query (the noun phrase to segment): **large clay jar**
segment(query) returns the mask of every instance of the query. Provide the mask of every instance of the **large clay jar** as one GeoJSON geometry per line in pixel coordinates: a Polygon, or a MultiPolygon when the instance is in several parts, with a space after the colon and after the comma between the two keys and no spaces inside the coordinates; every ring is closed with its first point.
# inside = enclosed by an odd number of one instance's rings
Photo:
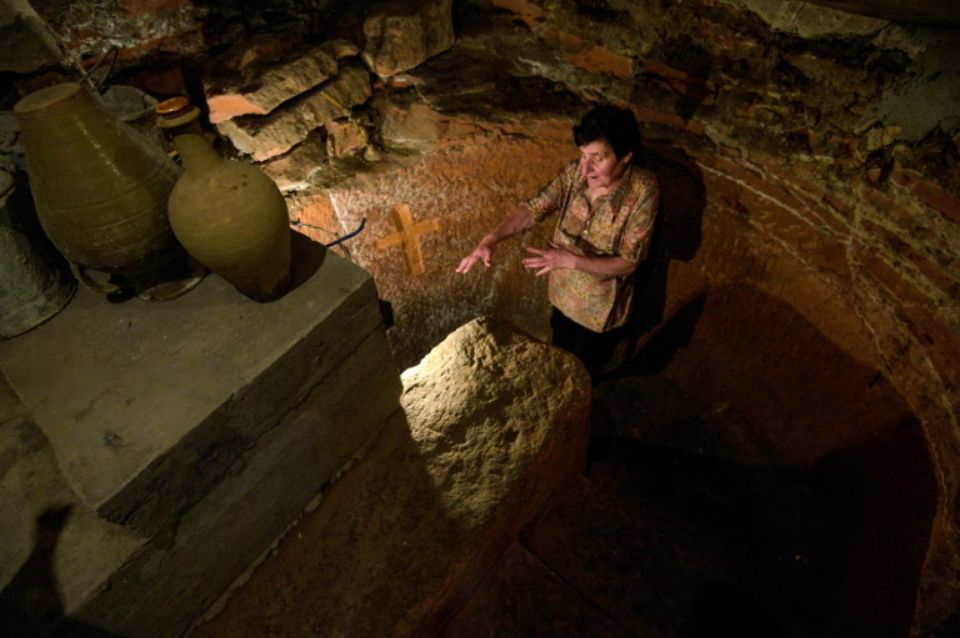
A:
{"type": "Polygon", "coordinates": [[[71,299],[76,287],[76,280],[70,276],[64,260],[49,244],[36,218],[33,204],[26,189],[15,183],[13,169],[6,170],[5,163],[0,157],[0,340],[14,337],[42,323],[60,311],[71,299]]]}
{"type": "MultiPolygon", "coordinates": [[[[187,275],[189,259],[178,244],[167,220],[167,200],[180,171],[161,148],[111,114],[100,102],[77,83],[64,83],[40,90],[21,99],[13,108],[22,132],[31,188],[41,224],[48,237],[72,264],[82,268],[103,271],[119,278],[138,293],[155,286],[162,288],[187,275]]],[[[85,282],[92,282],[92,278],[82,277],[85,282]]]]}
{"type": "Polygon", "coordinates": [[[291,252],[289,219],[286,203],[276,184],[256,167],[242,162],[223,159],[211,146],[197,124],[199,109],[190,106],[185,98],[173,98],[157,105],[158,126],[166,130],[183,161],[184,171],[170,195],[169,202],[170,223],[179,241],[195,259],[225,279],[250,298],[260,301],[274,299],[285,292],[290,276],[291,252]]]}

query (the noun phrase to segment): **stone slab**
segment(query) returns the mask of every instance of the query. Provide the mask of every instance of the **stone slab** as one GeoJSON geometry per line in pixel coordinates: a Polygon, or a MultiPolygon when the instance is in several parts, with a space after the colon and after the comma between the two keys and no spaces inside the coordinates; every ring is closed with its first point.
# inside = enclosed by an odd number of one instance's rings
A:
{"type": "Polygon", "coordinates": [[[65,478],[82,501],[104,517],[151,533],[177,519],[230,471],[234,461],[284,420],[286,414],[311,396],[331,372],[353,353],[363,336],[382,329],[375,288],[369,273],[334,255],[327,255],[316,273],[279,300],[265,305],[250,301],[217,276],[209,276],[197,289],[175,301],[150,305],[137,300],[113,306],[84,289],[64,312],[37,330],[0,345],[0,366],[52,445],[65,478]]]}
{"type": "Polygon", "coordinates": [[[214,124],[235,116],[252,114],[265,115],[281,104],[311,89],[330,78],[337,70],[337,62],[320,47],[307,51],[301,51],[285,62],[245,67],[237,74],[205,79],[204,86],[209,112],[209,121],[214,124]]]}
{"type": "Polygon", "coordinates": [[[249,115],[222,121],[217,124],[218,131],[229,139],[240,152],[250,154],[256,162],[263,161],[282,154],[299,144],[314,130],[332,120],[349,115],[352,108],[367,101],[371,94],[370,76],[366,68],[358,64],[344,63],[337,76],[321,85],[287,102],[281,107],[265,116],[249,115]]]}
{"type": "Polygon", "coordinates": [[[265,434],[250,453],[237,459],[235,470],[207,494],[180,520],[176,529],[148,538],[127,527],[108,522],[79,502],[61,475],[51,447],[4,379],[0,379],[0,527],[6,532],[0,551],[0,628],[23,630],[12,635],[106,635],[160,638],[179,635],[278,539],[330,479],[347,468],[396,409],[400,382],[381,328],[362,336],[353,353],[285,417],[282,424],[265,434]],[[43,513],[67,507],[60,530],[45,531],[34,521],[43,513]]]}

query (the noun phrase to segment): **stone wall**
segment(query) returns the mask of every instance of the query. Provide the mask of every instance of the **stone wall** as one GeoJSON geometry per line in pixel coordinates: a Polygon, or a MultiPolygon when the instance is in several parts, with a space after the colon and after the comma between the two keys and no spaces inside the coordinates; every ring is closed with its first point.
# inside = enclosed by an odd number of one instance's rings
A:
{"type": "MultiPolygon", "coordinates": [[[[380,294],[395,305],[397,324],[388,334],[400,364],[411,365],[462,320],[480,313],[497,313],[542,336],[546,334],[544,285],[517,265],[524,244],[542,242],[549,227],[502,246],[491,270],[459,277],[451,271],[473,242],[523,198],[532,195],[575,153],[568,127],[592,102],[608,101],[631,107],[642,123],[653,166],[663,181],[662,242],[646,278],[638,341],[625,355],[637,366],[654,353],[662,372],[696,395],[730,401],[765,428],[784,465],[809,465],[915,416],[925,432],[940,489],[939,508],[921,580],[916,632],[943,631],[960,596],[960,392],[960,270],[956,261],[960,248],[960,75],[947,64],[958,45],[956,31],[942,28],[947,3],[833,2],[808,3],[783,0],[460,0],[446,13],[447,2],[372,7],[319,3],[336,17],[322,30],[315,11],[303,26],[263,17],[290,15],[288,3],[272,3],[253,13],[186,2],[152,6],[138,19],[156,25],[176,14],[196,26],[207,16],[201,42],[184,26],[179,56],[195,50],[238,62],[255,79],[319,46],[338,66],[331,78],[308,83],[268,114],[249,114],[217,124],[240,153],[251,153],[287,194],[293,222],[324,242],[366,223],[364,232],[337,249],[375,273],[380,294]],[[296,137],[277,153],[248,150],[232,127],[256,129],[298,112],[296,137]],[[356,70],[362,90],[338,93],[334,84],[349,68],[356,70]],[[408,24],[409,40],[383,45],[386,24],[408,24]],[[781,369],[816,368],[816,375],[784,374],[781,369]],[[852,7],[870,15],[840,12],[821,5],[852,7]]],[[[52,24],[75,15],[50,2],[36,5],[52,24]]],[[[197,82],[218,89],[194,97],[211,101],[221,89],[210,71],[197,82]]],[[[98,38],[59,27],[92,51],[98,38]]],[[[185,56],[171,63],[210,69],[185,56]]]]}

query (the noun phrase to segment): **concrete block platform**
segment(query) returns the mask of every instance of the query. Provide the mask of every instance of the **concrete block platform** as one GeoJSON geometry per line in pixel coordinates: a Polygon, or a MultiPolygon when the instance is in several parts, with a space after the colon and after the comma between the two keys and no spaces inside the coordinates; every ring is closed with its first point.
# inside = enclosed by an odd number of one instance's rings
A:
{"type": "Polygon", "coordinates": [[[399,406],[400,380],[387,344],[373,281],[367,272],[295,235],[296,287],[280,300],[262,305],[247,299],[216,275],[208,276],[195,290],[172,302],[111,304],[83,289],[65,310],[39,329],[0,345],[0,367],[51,447],[64,479],[79,505],[60,539],[57,554],[68,556],[90,536],[103,537],[105,527],[123,539],[109,561],[86,560],[56,574],[67,614],[121,635],[166,636],[179,634],[264,552],[330,480],[346,467],[399,406]]]}

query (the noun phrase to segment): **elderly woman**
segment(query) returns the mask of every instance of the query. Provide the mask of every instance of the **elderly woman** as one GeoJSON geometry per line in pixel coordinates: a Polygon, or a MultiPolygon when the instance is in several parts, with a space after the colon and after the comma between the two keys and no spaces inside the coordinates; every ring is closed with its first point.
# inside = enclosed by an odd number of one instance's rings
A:
{"type": "Polygon", "coordinates": [[[500,241],[530,228],[533,224],[555,214],[558,219],[552,240],[546,248],[526,247],[530,255],[521,262],[538,276],[548,275],[549,298],[553,308],[551,319],[554,344],[579,356],[595,381],[612,356],[628,317],[634,290],[632,274],[647,254],[659,203],[659,187],[655,175],[645,168],[638,125],[631,111],[611,106],[598,106],[589,111],[573,129],[574,141],[581,151],[579,160],[571,162],[540,194],[522,204],[495,229],[483,237],[475,249],[460,262],[456,272],[466,274],[479,260],[489,267],[496,246],[500,241]]]}

